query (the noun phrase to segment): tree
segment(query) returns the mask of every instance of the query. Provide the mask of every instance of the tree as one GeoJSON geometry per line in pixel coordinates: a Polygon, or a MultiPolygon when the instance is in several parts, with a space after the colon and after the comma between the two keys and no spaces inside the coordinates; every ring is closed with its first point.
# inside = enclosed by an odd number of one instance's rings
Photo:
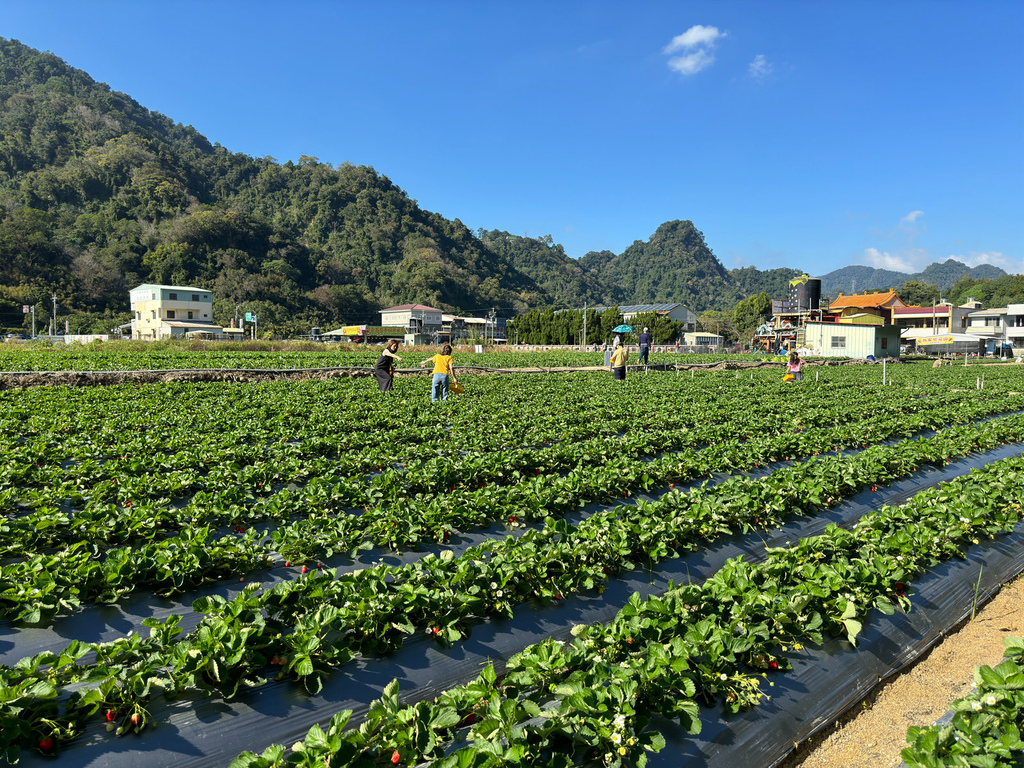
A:
{"type": "Polygon", "coordinates": [[[619,325],[623,324],[623,320],[622,313],[617,305],[602,312],[600,316],[600,328],[602,337],[602,341],[607,342],[611,341],[613,334],[613,329],[619,325]]]}
{"type": "Polygon", "coordinates": [[[896,291],[902,301],[911,306],[930,306],[939,301],[941,297],[938,285],[926,283],[916,280],[908,280],[896,291]]]}
{"type": "Polygon", "coordinates": [[[750,337],[763,320],[771,314],[771,299],[767,293],[762,292],[740,301],[733,309],[733,321],[734,327],[741,337],[750,337]]]}
{"type": "Polygon", "coordinates": [[[707,310],[698,317],[698,325],[703,331],[720,335],[727,341],[733,341],[737,339],[737,334],[732,322],[731,313],[728,314],[718,310],[707,310]]]}

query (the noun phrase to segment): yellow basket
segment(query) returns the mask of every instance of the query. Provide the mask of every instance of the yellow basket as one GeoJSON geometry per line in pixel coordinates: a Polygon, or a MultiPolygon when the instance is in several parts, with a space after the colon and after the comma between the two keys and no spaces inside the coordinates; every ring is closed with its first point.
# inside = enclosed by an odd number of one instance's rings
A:
{"type": "Polygon", "coordinates": [[[458,383],[454,383],[449,388],[451,393],[456,394],[460,394],[464,393],[465,389],[462,385],[458,383]]]}
{"type": "Polygon", "coordinates": [[[788,373],[784,375],[782,381],[787,382],[792,381],[794,378],[793,374],[788,373]]]}

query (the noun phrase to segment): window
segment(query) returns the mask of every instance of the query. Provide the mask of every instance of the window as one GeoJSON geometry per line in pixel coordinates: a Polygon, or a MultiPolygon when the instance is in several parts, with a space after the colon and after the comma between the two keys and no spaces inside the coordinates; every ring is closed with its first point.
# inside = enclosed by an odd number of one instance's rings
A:
{"type": "Polygon", "coordinates": [[[193,302],[197,302],[200,300],[198,294],[192,294],[191,299],[193,302]]]}
{"type": "Polygon", "coordinates": [[[170,293],[169,296],[169,300],[173,300],[171,301],[177,300],[177,293],[170,293]]]}
{"type": "Polygon", "coordinates": [[[846,336],[831,336],[831,349],[846,349],[846,336]]]}
{"type": "Polygon", "coordinates": [[[883,337],[881,340],[881,348],[883,349],[887,349],[887,345],[888,339],[887,337],[883,337]]]}
{"type": "Polygon", "coordinates": [[[167,310],[166,315],[167,319],[175,319],[175,311],[173,310],[167,310]]]}
{"type": "Polygon", "coordinates": [[[194,319],[194,315],[193,311],[189,310],[187,313],[187,319],[194,319]]]}

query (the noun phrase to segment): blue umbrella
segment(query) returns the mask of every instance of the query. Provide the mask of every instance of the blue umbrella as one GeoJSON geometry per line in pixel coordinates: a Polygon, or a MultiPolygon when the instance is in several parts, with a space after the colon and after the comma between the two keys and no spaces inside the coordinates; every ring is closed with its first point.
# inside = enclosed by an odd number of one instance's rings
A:
{"type": "Polygon", "coordinates": [[[614,333],[633,333],[633,328],[629,325],[623,324],[616,327],[611,331],[614,333]]]}

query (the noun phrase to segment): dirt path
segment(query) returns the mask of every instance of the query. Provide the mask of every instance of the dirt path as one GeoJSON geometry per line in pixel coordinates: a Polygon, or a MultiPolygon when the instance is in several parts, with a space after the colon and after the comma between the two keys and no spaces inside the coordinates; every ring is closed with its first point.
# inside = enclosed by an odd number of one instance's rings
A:
{"type": "Polygon", "coordinates": [[[1024,637],[1024,574],[1009,583],[969,621],[950,634],[913,667],[892,680],[834,726],[804,743],[797,751],[780,764],[780,768],[817,768],[821,766],[840,766],[844,768],[895,768],[901,764],[907,728],[912,725],[923,726],[933,724],[946,713],[954,700],[969,694],[974,684],[973,672],[977,665],[996,666],[1003,658],[1003,639],[1009,636],[1024,637]]]}

